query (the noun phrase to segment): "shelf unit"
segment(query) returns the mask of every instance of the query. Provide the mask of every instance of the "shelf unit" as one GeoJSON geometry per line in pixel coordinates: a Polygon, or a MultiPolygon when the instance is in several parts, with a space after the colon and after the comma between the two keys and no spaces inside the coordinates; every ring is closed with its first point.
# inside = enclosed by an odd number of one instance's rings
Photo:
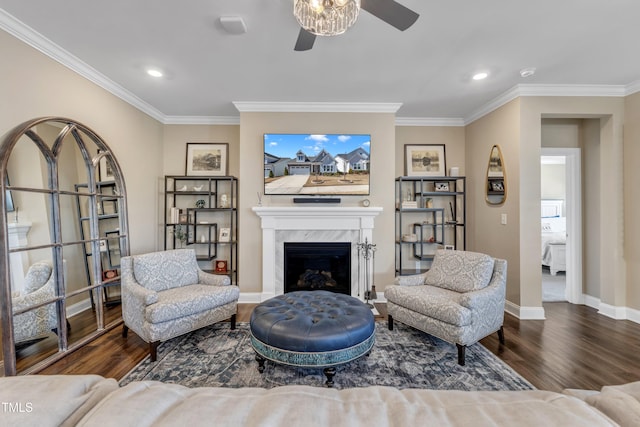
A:
{"type": "MultiPolygon", "coordinates": [[[[96,208],[98,225],[100,256],[100,264],[102,268],[102,281],[106,282],[104,288],[104,301],[107,306],[120,304],[120,284],[119,275],[121,251],[120,240],[124,237],[119,230],[119,203],[123,200],[123,196],[119,194],[115,181],[96,182],[96,208]],[[112,281],[111,277],[118,277],[112,281]]],[[[87,183],[75,184],[77,214],[84,258],[84,263],[87,286],[93,285],[91,270],[91,259],[93,255],[90,227],[90,217],[89,206],[84,206],[86,201],[91,200],[87,183]]],[[[91,305],[95,307],[93,293],[90,293],[91,305]]]]}
{"type": "Polygon", "coordinates": [[[466,249],[466,177],[416,177],[402,176],[395,179],[395,195],[396,199],[395,220],[396,225],[395,236],[396,257],[395,264],[396,275],[408,275],[427,271],[430,266],[437,249],[448,247],[461,250],[466,249]]]}
{"type": "Polygon", "coordinates": [[[189,176],[165,175],[164,204],[165,219],[164,224],[164,250],[182,247],[191,247],[195,249],[198,262],[203,270],[212,273],[229,275],[233,283],[237,285],[238,275],[237,261],[238,257],[237,230],[238,218],[237,204],[238,198],[238,179],[232,176],[189,176]],[[215,266],[226,264],[226,271],[215,266]]]}

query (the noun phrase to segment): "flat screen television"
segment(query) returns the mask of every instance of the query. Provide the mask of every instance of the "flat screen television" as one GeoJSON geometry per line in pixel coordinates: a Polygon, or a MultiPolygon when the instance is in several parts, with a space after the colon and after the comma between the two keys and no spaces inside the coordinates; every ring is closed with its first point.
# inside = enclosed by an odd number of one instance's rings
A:
{"type": "Polygon", "coordinates": [[[264,195],[292,195],[325,196],[348,195],[368,195],[370,191],[370,134],[294,134],[264,133],[264,195]]]}

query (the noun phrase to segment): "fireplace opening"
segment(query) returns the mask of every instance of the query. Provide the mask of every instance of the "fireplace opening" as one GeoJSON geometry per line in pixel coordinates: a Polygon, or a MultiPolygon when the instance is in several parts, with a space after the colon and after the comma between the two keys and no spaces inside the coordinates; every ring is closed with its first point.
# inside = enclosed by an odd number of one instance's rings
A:
{"type": "Polygon", "coordinates": [[[284,293],[305,290],[324,290],[351,295],[351,242],[316,242],[304,243],[284,242],[284,293]]]}

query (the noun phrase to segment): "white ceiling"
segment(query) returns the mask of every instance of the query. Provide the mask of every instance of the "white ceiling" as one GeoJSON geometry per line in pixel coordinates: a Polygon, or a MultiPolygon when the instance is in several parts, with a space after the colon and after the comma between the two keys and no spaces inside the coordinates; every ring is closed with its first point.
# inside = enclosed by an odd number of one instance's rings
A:
{"type": "Polygon", "coordinates": [[[292,0],[113,0],[105,1],[69,0],[0,0],[0,26],[165,122],[232,119],[240,115],[232,102],[333,103],[401,103],[396,117],[407,121],[425,119],[452,123],[468,121],[515,89],[521,94],[626,95],[640,90],[640,55],[637,48],[640,37],[640,0],[429,0],[398,0],[421,15],[416,23],[403,33],[364,11],[351,29],[341,36],[317,39],[312,50],[298,53],[293,50],[299,28],[292,14],[292,0]],[[243,35],[230,35],[221,28],[220,16],[241,15],[249,31],[243,35]],[[164,70],[166,77],[154,80],[144,72],[150,65],[164,70]],[[518,72],[527,66],[538,69],[533,77],[522,78],[518,72]],[[488,79],[472,82],[471,75],[478,71],[488,71],[488,79]]]}

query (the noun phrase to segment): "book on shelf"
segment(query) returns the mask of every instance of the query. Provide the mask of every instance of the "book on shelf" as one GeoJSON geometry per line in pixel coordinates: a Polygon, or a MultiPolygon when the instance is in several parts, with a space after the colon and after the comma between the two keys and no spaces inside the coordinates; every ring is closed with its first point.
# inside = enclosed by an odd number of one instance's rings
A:
{"type": "Polygon", "coordinates": [[[417,201],[403,201],[402,204],[402,208],[408,209],[407,208],[418,208],[417,201]]]}

